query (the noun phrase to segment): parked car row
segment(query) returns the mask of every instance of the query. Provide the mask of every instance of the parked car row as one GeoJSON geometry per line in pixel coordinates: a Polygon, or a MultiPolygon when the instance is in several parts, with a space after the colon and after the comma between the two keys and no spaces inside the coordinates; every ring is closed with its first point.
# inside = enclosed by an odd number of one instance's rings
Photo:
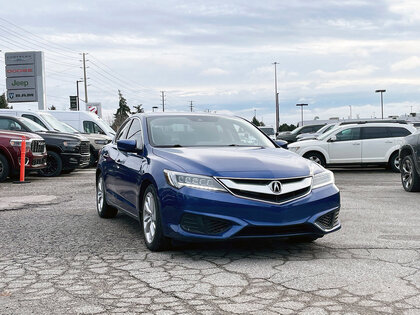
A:
{"type": "Polygon", "coordinates": [[[17,139],[11,137],[7,138],[9,132],[18,132],[19,137],[26,136],[28,141],[31,146],[27,147],[27,154],[26,169],[30,171],[36,169],[41,176],[57,176],[63,173],[68,173],[76,169],[95,165],[97,161],[100,149],[105,145],[112,141],[113,131],[108,125],[91,113],[85,112],[76,112],[77,116],[72,112],[59,112],[61,118],[66,121],[70,122],[81,129],[76,129],[50,114],[55,111],[25,111],[2,109],[0,112],[0,131],[6,131],[5,137],[3,142],[9,140],[9,145],[3,144],[0,148],[0,181],[16,173],[16,168],[20,163],[19,158],[20,146],[14,145],[14,151],[10,151],[10,143],[17,144],[17,139]],[[40,153],[38,152],[33,152],[32,139],[35,135],[42,140],[44,144],[43,148],[45,151],[44,163],[34,165],[30,159],[33,153],[40,153]],[[91,133],[87,133],[84,131],[95,131],[91,133]],[[10,152],[16,152],[12,155],[10,152]],[[5,147],[9,147],[8,151],[5,147]]]}

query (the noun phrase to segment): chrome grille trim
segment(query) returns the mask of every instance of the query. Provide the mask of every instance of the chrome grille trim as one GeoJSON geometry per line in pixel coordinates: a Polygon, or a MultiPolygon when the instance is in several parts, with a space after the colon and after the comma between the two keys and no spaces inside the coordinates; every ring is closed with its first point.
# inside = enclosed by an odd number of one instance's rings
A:
{"type": "Polygon", "coordinates": [[[31,151],[34,153],[44,153],[45,151],[45,141],[43,140],[32,140],[31,145],[31,151]]]}
{"type": "Polygon", "coordinates": [[[304,177],[284,178],[241,178],[219,177],[214,177],[228,192],[237,197],[247,199],[278,205],[293,201],[307,196],[312,191],[312,176],[308,176],[304,177]],[[282,186],[282,191],[279,193],[275,193],[270,190],[269,184],[274,181],[279,181],[282,186]],[[270,200],[268,199],[276,199],[274,200],[270,200]]]}
{"type": "Polygon", "coordinates": [[[90,152],[90,142],[88,141],[82,141],[80,145],[80,153],[83,154],[89,154],[90,152]]]}

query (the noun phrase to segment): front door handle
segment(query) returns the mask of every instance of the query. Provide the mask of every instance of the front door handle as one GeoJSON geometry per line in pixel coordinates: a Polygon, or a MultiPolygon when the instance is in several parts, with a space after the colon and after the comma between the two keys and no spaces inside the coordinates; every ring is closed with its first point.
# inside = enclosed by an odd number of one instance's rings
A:
{"type": "Polygon", "coordinates": [[[353,143],[353,145],[360,145],[360,143],[353,143]]]}

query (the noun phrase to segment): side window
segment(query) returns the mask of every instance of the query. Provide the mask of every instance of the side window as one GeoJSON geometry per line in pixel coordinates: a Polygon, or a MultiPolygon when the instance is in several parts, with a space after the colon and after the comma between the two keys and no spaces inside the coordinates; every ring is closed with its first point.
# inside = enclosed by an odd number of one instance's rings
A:
{"type": "Polygon", "coordinates": [[[408,130],[404,128],[400,127],[389,127],[389,132],[391,137],[405,137],[411,134],[412,133],[408,130]]]}
{"type": "Polygon", "coordinates": [[[33,115],[27,114],[22,114],[22,117],[27,118],[37,123],[43,127],[48,130],[48,129],[45,125],[40,119],[33,115]]]}
{"type": "Polygon", "coordinates": [[[23,129],[19,123],[11,119],[5,118],[0,118],[0,129],[3,130],[10,130],[19,131],[23,130],[23,129]]]}
{"type": "Polygon", "coordinates": [[[342,141],[346,141],[359,140],[360,138],[360,128],[349,128],[341,131],[336,134],[336,140],[337,142],[342,141]]]}
{"type": "Polygon", "coordinates": [[[85,133],[95,133],[94,130],[93,122],[89,121],[83,121],[83,128],[85,133]]]}
{"type": "Polygon", "coordinates": [[[128,128],[129,128],[131,121],[132,120],[128,121],[124,124],[122,125],[118,131],[116,138],[115,136],[115,141],[123,139],[127,139],[126,137],[128,128]]]}
{"type": "Polygon", "coordinates": [[[143,146],[142,136],[141,131],[141,125],[139,120],[137,119],[133,119],[133,121],[127,133],[127,139],[132,139],[137,141],[137,147],[140,148],[143,146]]]}
{"type": "Polygon", "coordinates": [[[310,133],[312,131],[313,127],[309,126],[305,127],[304,127],[297,133],[299,134],[310,133]]]}
{"type": "Polygon", "coordinates": [[[363,127],[362,130],[362,138],[365,139],[374,139],[385,138],[389,137],[388,130],[388,128],[386,127],[363,127]]]}
{"type": "Polygon", "coordinates": [[[94,133],[100,134],[104,134],[105,136],[105,133],[96,123],[92,122],[94,130],[94,133]]]}

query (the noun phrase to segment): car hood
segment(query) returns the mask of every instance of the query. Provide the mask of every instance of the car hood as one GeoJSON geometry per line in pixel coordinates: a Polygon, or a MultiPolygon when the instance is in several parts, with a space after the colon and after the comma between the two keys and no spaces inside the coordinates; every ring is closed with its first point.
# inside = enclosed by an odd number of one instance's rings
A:
{"type": "Polygon", "coordinates": [[[260,178],[282,178],[306,176],[310,175],[310,162],[293,153],[283,149],[275,148],[269,149],[250,147],[237,147],[221,148],[153,148],[153,153],[158,156],[176,164],[186,172],[196,174],[227,177],[260,178]]]}
{"type": "Polygon", "coordinates": [[[44,138],[54,139],[72,141],[78,141],[76,140],[83,141],[88,141],[88,139],[84,137],[77,134],[64,133],[58,132],[47,131],[43,131],[41,132],[37,132],[37,134],[44,138]]]}
{"type": "Polygon", "coordinates": [[[42,137],[34,133],[17,131],[1,130],[0,131],[0,137],[3,138],[7,138],[20,139],[24,136],[26,140],[42,140],[42,137]]]}
{"type": "Polygon", "coordinates": [[[309,139],[303,140],[302,138],[302,141],[299,141],[288,145],[288,148],[295,147],[309,146],[314,145],[318,145],[323,142],[322,141],[315,139],[309,139]]]}

